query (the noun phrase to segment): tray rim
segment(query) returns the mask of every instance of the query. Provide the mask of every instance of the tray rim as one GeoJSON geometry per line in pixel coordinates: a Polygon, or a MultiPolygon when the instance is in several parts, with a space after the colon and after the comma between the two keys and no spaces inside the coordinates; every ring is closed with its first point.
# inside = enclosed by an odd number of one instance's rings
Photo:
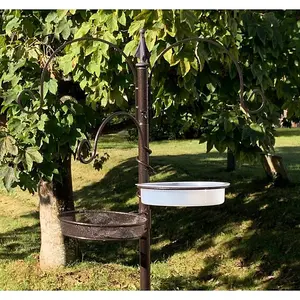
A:
{"type": "Polygon", "coordinates": [[[114,211],[93,210],[74,210],[70,211],[67,211],[63,212],[58,215],[58,220],[59,218],[60,222],[67,223],[73,225],[77,225],[89,227],[103,227],[109,228],[130,227],[135,227],[142,226],[146,225],[146,224],[148,220],[145,214],[135,213],[118,212],[114,211]],[[134,216],[138,216],[139,218],[143,219],[143,221],[138,223],[124,224],[117,225],[99,224],[95,223],[95,224],[90,223],[78,222],[64,219],[63,217],[74,213],[101,213],[101,212],[105,213],[118,214],[134,216]]]}
{"type": "Polygon", "coordinates": [[[230,182],[209,181],[176,181],[172,182],[156,182],[140,183],[136,184],[137,187],[141,189],[160,190],[207,190],[224,189],[230,186],[230,182]],[[175,185],[173,186],[169,184],[174,184],[174,183],[178,184],[183,183],[188,183],[192,184],[199,183],[205,183],[208,185],[206,186],[192,186],[194,185],[186,186],[175,185]],[[210,182],[211,183],[219,184],[216,186],[209,186],[210,182]]]}

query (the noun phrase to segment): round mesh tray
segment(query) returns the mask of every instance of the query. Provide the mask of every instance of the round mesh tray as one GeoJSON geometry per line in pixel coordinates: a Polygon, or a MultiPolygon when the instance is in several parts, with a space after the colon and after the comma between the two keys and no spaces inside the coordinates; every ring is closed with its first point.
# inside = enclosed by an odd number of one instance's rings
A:
{"type": "Polygon", "coordinates": [[[146,229],[147,218],[143,215],[132,213],[128,213],[109,211],[90,211],[69,211],[61,213],[58,217],[60,221],[63,235],[79,239],[90,240],[129,240],[138,239],[145,233],[146,229]]]}

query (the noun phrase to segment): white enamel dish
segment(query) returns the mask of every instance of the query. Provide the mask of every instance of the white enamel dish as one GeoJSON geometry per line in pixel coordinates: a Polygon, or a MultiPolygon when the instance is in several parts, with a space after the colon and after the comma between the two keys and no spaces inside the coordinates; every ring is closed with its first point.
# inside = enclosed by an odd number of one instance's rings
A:
{"type": "Polygon", "coordinates": [[[181,181],[183,182],[158,182],[137,184],[137,187],[140,188],[141,194],[141,200],[143,204],[158,206],[182,206],[186,207],[191,206],[209,206],[222,204],[225,200],[225,188],[229,187],[230,183],[224,182],[195,181],[186,182],[181,181]]]}

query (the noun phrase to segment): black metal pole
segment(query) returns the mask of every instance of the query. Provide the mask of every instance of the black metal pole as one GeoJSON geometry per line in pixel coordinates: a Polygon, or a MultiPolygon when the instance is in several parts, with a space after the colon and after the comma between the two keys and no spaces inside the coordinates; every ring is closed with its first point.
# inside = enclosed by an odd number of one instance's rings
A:
{"type": "MultiPolygon", "coordinates": [[[[144,183],[149,182],[149,175],[148,168],[145,166],[149,165],[149,151],[146,150],[149,148],[149,133],[148,110],[148,60],[150,56],[145,41],[143,28],[140,32],[141,36],[139,45],[136,54],[140,61],[136,64],[137,74],[137,82],[136,86],[137,100],[137,117],[141,130],[142,140],[139,138],[139,160],[143,163],[140,163],[138,169],[139,179],[139,183],[144,183]]],[[[151,216],[150,206],[141,203],[140,192],[139,190],[139,213],[146,214],[148,221],[147,230],[143,237],[139,240],[140,264],[140,290],[150,290],[150,238],[151,216]]]]}

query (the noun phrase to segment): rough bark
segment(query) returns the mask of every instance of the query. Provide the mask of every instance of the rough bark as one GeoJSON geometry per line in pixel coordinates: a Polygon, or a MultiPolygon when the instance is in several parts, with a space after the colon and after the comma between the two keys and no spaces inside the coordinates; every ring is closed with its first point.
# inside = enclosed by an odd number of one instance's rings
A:
{"type": "Polygon", "coordinates": [[[40,202],[40,218],[41,238],[40,261],[40,266],[42,270],[57,268],[66,265],[69,254],[68,244],[70,244],[70,240],[65,238],[62,234],[58,215],[61,211],[74,210],[71,170],[71,160],[70,157],[61,162],[62,178],[62,182],[55,181],[51,182],[47,182],[42,180],[39,182],[38,191],[40,202]]]}
{"type": "Polygon", "coordinates": [[[38,191],[40,199],[40,217],[41,239],[40,258],[39,256],[40,264],[40,268],[43,270],[55,268],[66,265],[66,251],[64,242],[64,238],[61,232],[60,222],[58,218],[59,210],[60,212],[58,202],[53,192],[53,184],[42,180],[39,183],[38,191]]]}

